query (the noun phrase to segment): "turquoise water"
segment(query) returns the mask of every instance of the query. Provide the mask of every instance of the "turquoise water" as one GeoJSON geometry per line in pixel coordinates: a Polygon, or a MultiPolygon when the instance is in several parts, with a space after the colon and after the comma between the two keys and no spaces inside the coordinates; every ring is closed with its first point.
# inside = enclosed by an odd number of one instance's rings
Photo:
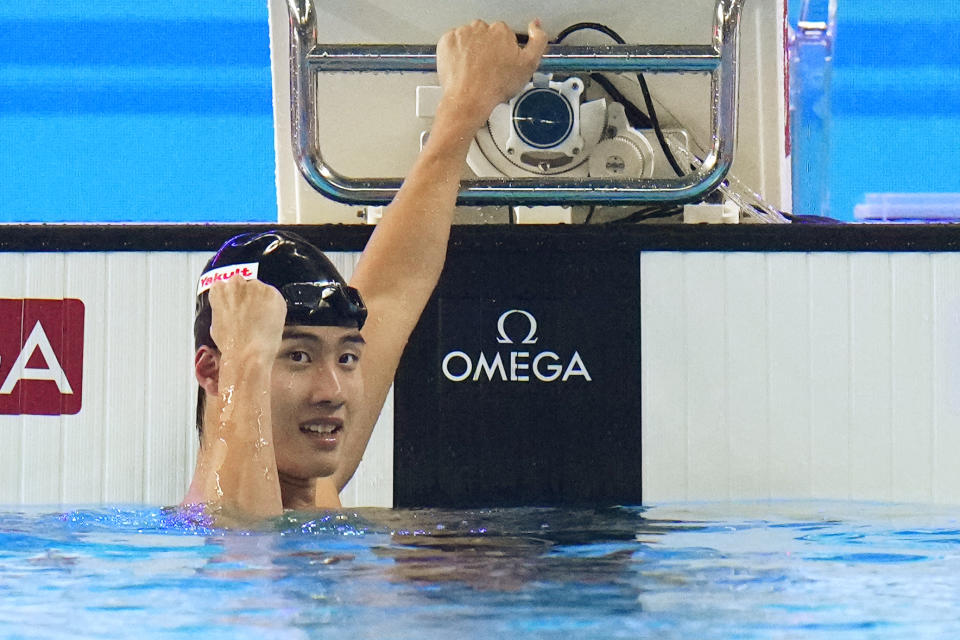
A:
{"type": "Polygon", "coordinates": [[[0,638],[320,638],[331,637],[372,638],[886,638],[955,637],[960,629],[960,522],[950,510],[908,506],[843,503],[756,503],[692,505],[594,510],[517,509],[461,511],[367,509],[341,514],[291,514],[260,532],[222,531],[158,509],[116,508],[49,513],[36,510],[0,512],[0,638]]]}

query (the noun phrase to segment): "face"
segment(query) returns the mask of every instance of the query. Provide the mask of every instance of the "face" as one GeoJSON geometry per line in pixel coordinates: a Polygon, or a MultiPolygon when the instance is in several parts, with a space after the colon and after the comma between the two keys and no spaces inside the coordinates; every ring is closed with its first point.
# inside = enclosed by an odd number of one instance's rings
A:
{"type": "Polygon", "coordinates": [[[279,353],[272,370],[271,389],[272,420],[278,472],[291,478],[304,479],[328,476],[337,469],[345,441],[351,436],[351,428],[363,394],[363,387],[359,367],[364,345],[358,330],[336,327],[290,326],[285,328],[279,353]]]}

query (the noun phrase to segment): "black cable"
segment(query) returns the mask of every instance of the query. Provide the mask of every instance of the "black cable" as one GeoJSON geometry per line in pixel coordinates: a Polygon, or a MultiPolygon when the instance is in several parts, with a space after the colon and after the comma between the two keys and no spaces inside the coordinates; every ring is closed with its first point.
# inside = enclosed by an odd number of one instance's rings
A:
{"type": "Polygon", "coordinates": [[[592,73],[589,77],[606,91],[610,95],[612,99],[622,104],[628,121],[631,126],[638,129],[645,128],[652,128],[652,123],[649,117],[618,90],[609,79],[598,73],[592,73]]]}
{"type": "MultiPolygon", "coordinates": [[[[678,177],[682,177],[686,174],[681,169],[666,140],[658,119],[650,92],[643,74],[636,73],[647,109],[647,116],[654,129],[655,134],[668,162],[678,177]]],[[[619,44],[623,45],[627,42],[613,29],[600,23],[588,22],[583,22],[568,26],[562,30],[552,42],[557,44],[576,31],[587,30],[593,30],[603,33],[619,44]]],[[[624,98],[624,101],[635,106],[624,98]]]]}
{"type": "MultiPolygon", "coordinates": [[[[668,144],[663,133],[650,91],[644,76],[640,73],[636,74],[647,110],[646,114],[627,98],[604,76],[598,73],[592,73],[589,77],[602,87],[612,99],[623,104],[628,121],[633,128],[653,128],[658,141],[671,168],[680,178],[685,175],[668,144]]],[[[658,205],[651,205],[608,223],[630,223],[642,220],[675,216],[683,212],[682,206],[658,205]]],[[[574,32],[585,30],[592,30],[602,33],[621,45],[626,44],[625,40],[613,29],[600,23],[590,22],[581,22],[569,26],[562,30],[551,43],[558,44],[574,32]]],[[[782,211],[776,211],[793,224],[844,224],[844,221],[824,216],[794,214],[782,211]]],[[[593,216],[595,207],[591,207],[584,224],[589,223],[593,216]]],[[[764,213],[755,207],[755,212],[764,213]]]]}
{"type": "Polygon", "coordinates": [[[622,218],[609,221],[608,224],[622,224],[639,222],[643,220],[655,219],[671,217],[683,214],[683,205],[648,205],[622,218]]]}
{"type": "Polygon", "coordinates": [[[644,98],[648,111],[649,118],[653,124],[655,134],[663,150],[668,162],[679,178],[685,175],[672,153],[666,140],[655,111],[654,104],[645,79],[643,75],[638,72],[637,76],[644,98]]]}
{"type": "Polygon", "coordinates": [[[584,30],[592,30],[600,32],[608,36],[619,44],[626,44],[622,37],[611,28],[603,24],[594,22],[580,22],[569,26],[560,31],[552,43],[558,44],[574,32],[584,30]]]}
{"type": "Polygon", "coordinates": [[[794,214],[787,212],[779,211],[777,212],[794,224],[845,224],[843,221],[825,216],[800,214],[794,214]]]}
{"type": "Polygon", "coordinates": [[[589,224],[595,212],[596,208],[596,206],[590,206],[588,212],[588,213],[583,223],[584,225],[589,224]]]}

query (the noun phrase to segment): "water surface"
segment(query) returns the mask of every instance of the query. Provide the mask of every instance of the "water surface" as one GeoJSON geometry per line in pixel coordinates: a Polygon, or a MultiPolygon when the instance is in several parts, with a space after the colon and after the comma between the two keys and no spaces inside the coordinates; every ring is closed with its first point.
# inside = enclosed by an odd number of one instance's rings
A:
{"type": "Polygon", "coordinates": [[[457,511],[364,509],[340,513],[290,513],[262,531],[222,530],[159,508],[121,507],[50,512],[38,509],[0,511],[0,638],[322,638],[340,636],[354,638],[886,638],[956,637],[960,631],[960,522],[951,509],[901,505],[776,502],[689,505],[591,510],[511,509],[457,511]]]}

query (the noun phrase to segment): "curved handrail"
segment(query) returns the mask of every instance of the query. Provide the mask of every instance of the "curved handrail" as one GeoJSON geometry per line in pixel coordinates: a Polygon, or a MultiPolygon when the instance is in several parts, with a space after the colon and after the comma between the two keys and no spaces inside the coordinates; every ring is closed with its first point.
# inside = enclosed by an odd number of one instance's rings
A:
{"type": "MultiPolygon", "coordinates": [[[[625,205],[652,202],[687,202],[701,199],[722,183],[733,161],[737,120],[737,78],[740,17],[744,0],[716,0],[713,45],[673,45],[549,46],[541,64],[540,71],[675,72],[709,72],[711,76],[711,147],[698,170],[679,178],[626,179],[614,178],[566,178],[548,177],[463,180],[457,202],[461,205],[482,206],[498,204],[527,205],[625,205]]],[[[291,136],[298,167],[309,184],[323,195],[342,203],[381,205],[392,201],[403,180],[398,178],[355,179],[342,175],[324,162],[317,139],[316,83],[311,81],[312,72],[436,71],[436,51],[433,45],[333,45],[316,44],[316,12],[312,7],[313,0],[288,0],[290,19],[291,136]]]]}

